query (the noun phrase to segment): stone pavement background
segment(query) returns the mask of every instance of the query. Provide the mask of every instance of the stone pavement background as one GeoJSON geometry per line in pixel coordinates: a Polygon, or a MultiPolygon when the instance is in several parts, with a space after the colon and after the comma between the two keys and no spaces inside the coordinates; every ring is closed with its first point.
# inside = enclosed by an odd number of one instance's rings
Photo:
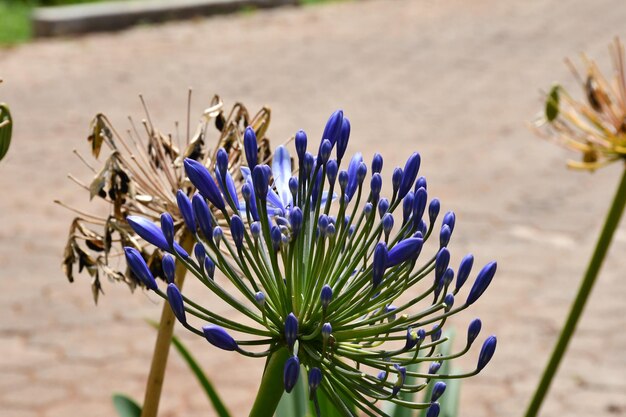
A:
{"type": "MultiPolygon", "coordinates": [[[[1,99],[10,103],[15,116],[15,138],[8,157],[0,164],[0,368],[0,414],[4,417],[113,416],[110,393],[122,390],[141,400],[155,333],[144,322],[144,317],[157,318],[160,308],[154,297],[105,282],[105,297],[94,307],[87,277],[70,286],[58,268],[71,214],[51,203],[56,197],[78,207],[88,207],[86,196],[65,178],[67,171],[88,179],[89,173],[70,152],[75,147],[88,154],[85,138],[89,121],[96,112],[105,111],[117,126],[126,126],[126,115],[142,115],[136,93],[145,93],[156,123],[165,130],[184,117],[186,88],[195,87],[193,114],[200,114],[213,93],[220,93],[228,105],[240,99],[252,110],[266,103],[274,109],[270,135],[276,145],[302,127],[314,138],[319,136],[329,113],[341,106],[354,125],[349,153],[362,149],[367,159],[377,150],[385,155],[385,173],[404,162],[409,150],[418,149],[423,159],[421,173],[429,178],[429,192],[442,198],[444,209],[455,209],[458,219],[452,250],[455,264],[471,249],[480,265],[497,258],[500,269],[492,287],[469,314],[454,322],[461,330],[475,314],[483,318],[484,334],[497,333],[499,342],[495,359],[481,375],[462,384],[462,416],[520,416],[552,346],[590,252],[620,173],[618,165],[591,175],[564,169],[566,152],[533,137],[524,125],[542,108],[539,90],[558,80],[570,85],[572,80],[561,59],[584,50],[607,66],[607,45],[615,34],[626,38],[626,8],[621,0],[505,2],[493,0],[462,1],[378,0],[259,12],[76,38],[43,41],[0,51],[1,99]]],[[[626,276],[626,225],[622,225],[577,334],[542,416],[626,416],[626,276]]],[[[246,415],[264,363],[220,351],[178,332],[190,344],[236,416],[246,415]]],[[[165,385],[161,416],[212,416],[212,411],[182,361],[173,353],[165,385]]],[[[461,362],[471,367],[477,353],[461,362]]]]}

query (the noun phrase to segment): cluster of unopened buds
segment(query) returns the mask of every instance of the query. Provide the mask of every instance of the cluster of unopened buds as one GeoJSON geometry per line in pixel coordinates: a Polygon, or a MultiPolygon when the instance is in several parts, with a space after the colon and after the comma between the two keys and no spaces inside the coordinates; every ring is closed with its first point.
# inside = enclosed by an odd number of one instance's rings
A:
{"type": "Polygon", "coordinates": [[[442,363],[467,354],[482,328],[479,318],[469,323],[465,345],[459,352],[441,356],[439,348],[449,340],[441,334],[447,319],[474,304],[488,287],[496,272],[496,262],[487,263],[478,273],[467,295],[459,302],[459,294],[470,275],[474,260],[472,255],[464,256],[456,272],[451,268],[451,255],[447,247],[455,227],[455,214],[448,211],[437,229],[440,201],[428,198],[426,179],[419,177],[420,155],[414,152],[403,167],[392,170],[390,198],[382,197],[383,156],[375,154],[369,169],[361,154],[353,155],[346,170],[341,170],[350,134],[350,123],[340,110],[330,116],[315,156],[307,150],[308,138],[303,130],[295,134],[295,161],[283,145],[274,151],[271,167],[258,163],[256,136],[251,128],[245,131],[244,142],[247,167],[241,167],[244,183],[238,191],[229,171],[229,154],[219,149],[214,164],[208,167],[190,158],[184,161],[186,174],[198,191],[193,197],[178,191],[178,207],[185,222],[175,223],[167,212],[161,215],[161,227],[142,217],[130,216],[126,219],[137,234],[163,251],[162,268],[168,283],[165,291],[160,288],[140,254],[134,248],[126,248],[126,259],[133,273],[151,290],[168,300],[178,320],[189,330],[219,348],[254,357],[265,357],[285,348],[290,354],[284,365],[284,391],[292,391],[304,366],[307,371],[311,398],[315,403],[317,390],[321,389],[338,410],[349,416],[354,406],[369,416],[386,415],[377,404],[381,399],[414,409],[428,409],[428,417],[439,415],[438,399],[446,389],[445,383],[437,380],[468,377],[479,373],[491,359],[496,347],[495,335],[485,339],[474,370],[458,374],[439,374],[442,363]],[[175,283],[175,263],[181,263],[215,295],[248,318],[248,325],[220,314],[183,295],[175,283]],[[430,402],[404,401],[398,393],[423,391],[431,382],[433,386],[430,402]],[[174,239],[183,226],[196,241],[190,255],[174,239]],[[432,245],[435,253],[418,263],[423,246],[433,234],[438,241],[432,245]],[[408,364],[428,363],[425,373],[407,370],[408,364]],[[219,226],[214,213],[222,213],[227,225],[219,226]],[[236,291],[226,289],[221,280],[227,279],[236,291]],[[417,384],[404,383],[409,376],[417,379],[417,384]],[[197,326],[191,322],[200,321],[205,325],[197,326]]]}

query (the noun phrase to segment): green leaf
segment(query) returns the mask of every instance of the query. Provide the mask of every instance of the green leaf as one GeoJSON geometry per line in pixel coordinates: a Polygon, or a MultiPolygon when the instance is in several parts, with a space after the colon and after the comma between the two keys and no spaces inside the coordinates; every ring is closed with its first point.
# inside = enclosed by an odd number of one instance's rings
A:
{"type": "Polygon", "coordinates": [[[294,388],[291,393],[284,393],[279,403],[275,413],[275,417],[307,417],[308,402],[307,383],[306,385],[307,376],[306,369],[301,365],[300,371],[300,375],[294,388]]]}
{"type": "MultiPolygon", "coordinates": [[[[212,384],[198,363],[185,346],[176,336],[172,336],[172,343],[189,367],[202,387],[213,406],[219,417],[232,417],[212,384]]],[[[153,321],[147,321],[156,329],[158,329],[158,324],[153,321]]]]}
{"type": "MultiPolygon", "coordinates": [[[[316,393],[320,409],[320,413],[322,417],[343,417],[343,415],[335,406],[327,395],[322,389],[318,389],[316,393]]],[[[315,411],[314,406],[312,401],[310,407],[310,414],[315,417],[315,411]]],[[[351,410],[355,415],[356,413],[355,407],[350,407],[351,410]]]]}
{"type": "Polygon", "coordinates": [[[559,111],[559,95],[560,85],[554,85],[551,89],[547,97],[545,111],[545,115],[548,122],[554,121],[558,117],[559,111]]]}
{"type": "Polygon", "coordinates": [[[113,403],[119,417],[140,417],[141,413],[141,407],[131,398],[123,394],[117,393],[112,395],[112,399],[113,403]]]}
{"type": "Polygon", "coordinates": [[[11,115],[8,106],[0,102],[0,159],[1,161],[8,151],[10,145],[13,125],[11,115]]]}

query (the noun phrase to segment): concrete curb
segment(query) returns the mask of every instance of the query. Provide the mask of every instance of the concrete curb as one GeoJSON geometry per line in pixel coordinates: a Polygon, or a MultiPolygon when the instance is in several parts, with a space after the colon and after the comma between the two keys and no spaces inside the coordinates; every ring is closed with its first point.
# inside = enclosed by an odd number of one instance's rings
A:
{"type": "Polygon", "coordinates": [[[134,0],[130,1],[119,1],[51,7],[42,7],[34,9],[31,18],[34,36],[39,37],[45,37],[124,29],[138,23],[152,22],[160,22],[235,12],[247,7],[258,8],[267,8],[298,4],[299,0],[150,0],[134,0]]]}

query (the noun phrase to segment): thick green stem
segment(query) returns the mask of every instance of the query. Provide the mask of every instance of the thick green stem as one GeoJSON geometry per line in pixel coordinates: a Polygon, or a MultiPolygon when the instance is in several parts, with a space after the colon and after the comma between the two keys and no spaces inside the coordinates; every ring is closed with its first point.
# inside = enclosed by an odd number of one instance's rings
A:
{"type": "Polygon", "coordinates": [[[582,281],[577,295],[572,305],[565,324],[538,386],[525,415],[527,417],[536,417],[566,350],[570,340],[575,332],[576,326],[581,316],[613,237],[614,233],[617,228],[626,204],[626,170],[625,170],[611,206],[606,218],[605,223],[582,281]]]}
{"type": "MultiPolygon", "coordinates": [[[[174,327],[176,320],[169,303],[164,302],[156,340],[149,374],[147,382],[141,417],[156,417],[158,410],[165,373],[174,327]]],[[[176,279],[176,284],[180,290],[184,282],[185,275],[187,271],[184,264],[180,262],[177,265],[175,273],[176,279]]],[[[193,238],[187,233],[183,233],[181,240],[181,246],[189,253],[193,244],[193,238]]]]}
{"type": "Polygon", "coordinates": [[[289,352],[286,348],[282,348],[271,354],[268,359],[261,383],[254,403],[249,415],[249,417],[265,417],[273,415],[283,394],[284,390],[283,375],[284,365],[289,356],[289,352]]]}

